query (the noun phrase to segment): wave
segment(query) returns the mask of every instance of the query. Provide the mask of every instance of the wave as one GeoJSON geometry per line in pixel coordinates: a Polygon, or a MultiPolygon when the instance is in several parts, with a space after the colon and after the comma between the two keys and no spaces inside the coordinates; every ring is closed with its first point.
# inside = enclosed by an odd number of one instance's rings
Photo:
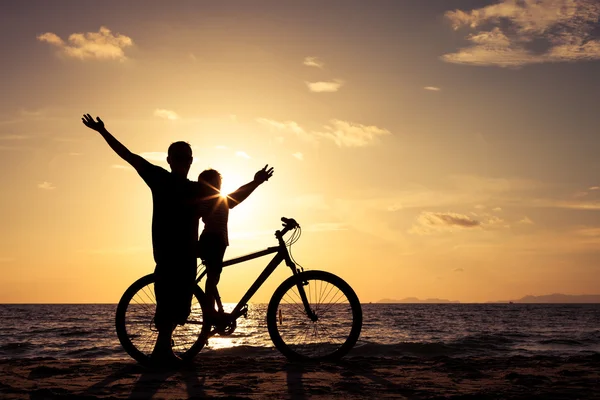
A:
{"type": "Polygon", "coordinates": [[[582,341],[571,339],[555,338],[553,339],[547,339],[538,341],[539,344],[550,345],[558,345],[577,346],[581,346],[585,344],[582,341]]]}
{"type": "Polygon", "coordinates": [[[37,346],[29,342],[10,342],[12,343],[7,343],[0,346],[0,356],[3,357],[19,356],[21,357],[37,346]]]}
{"type": "Polygon", "coordinates": [[[113,356],[117,354],[124,353],[124,350],[120,347],[102,347],[97,346],[89,348],[82,348],[74,350],[69,351],[65,354],[69,357],[86,358],[101,358],[113,356]]]}

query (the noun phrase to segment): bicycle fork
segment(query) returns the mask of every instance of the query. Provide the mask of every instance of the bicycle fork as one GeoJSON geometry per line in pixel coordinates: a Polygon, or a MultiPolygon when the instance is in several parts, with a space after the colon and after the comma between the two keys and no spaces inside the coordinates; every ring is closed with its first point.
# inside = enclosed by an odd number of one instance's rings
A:
{"type": "Polygon", "coordinates": [[[310,306],[309,301],[306,295],[306,291],[304,290],[304,286],[308,285],[308,281],[302,281],[296,284],[303,304],[307,315],[310,319],[312,322],[316,322],[318,320],[318,316],[314,313],[310,306]]]}

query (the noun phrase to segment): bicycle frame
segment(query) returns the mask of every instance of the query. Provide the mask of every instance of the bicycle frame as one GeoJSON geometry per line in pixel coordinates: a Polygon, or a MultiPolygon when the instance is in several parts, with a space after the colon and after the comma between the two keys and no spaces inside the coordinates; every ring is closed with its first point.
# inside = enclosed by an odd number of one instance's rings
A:
{"type": "MultiPolygon", "coordinates": [[[[234,265],[271,254],[276,253],[276,254],[230,313],[230,315],[234,320],[245,314],[247,307],[247,303],[282,261],[285,261],[287,265],[292,271],[293,275],[298,275],[298,270],[294,262],[292,261],[286,246],[282,239],[283,233],[277,230],[275,234],[279,242],[279,246],[273,246],[263,250],[227,260],[223,262],[223,267],[234,265]]],[[[302,284],[298,284],[298,289],[306,311],[308,315],[311,319],[316,319],[316,317],[311,309],[302,284]]],[[[206,268],[196,280],[197,285],[207,273],[206,268]]]]}

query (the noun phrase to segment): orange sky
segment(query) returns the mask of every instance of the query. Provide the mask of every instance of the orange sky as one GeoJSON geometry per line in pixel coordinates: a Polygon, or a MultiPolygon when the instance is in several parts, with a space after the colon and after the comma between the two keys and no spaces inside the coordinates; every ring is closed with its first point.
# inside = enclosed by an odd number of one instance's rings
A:
{"type": "MultiPolygon", "coordinates": [[[[111,151],[100,136],[80,123],[83,112],[101,116],[107,127],[127,148],[166,168],[165,153],[171,141],[186,140],[193,146],[195,161],[189,175],[192,180],[206,167],[218,168],[229,190],[245,183],[266,163],[275,167],[275,176],[230,214],[230,257],[272,246],[281,215],[298,219],[304,233],[293,249],[295,259],[306,268],[328,270],[348,280],[364,303],[385,298],[432,297],[471,302],[508,299],[558,292],[573,294],[600,293],[600,196],[597,94],[599,89],[600,40],[592,27],[600,14],[596,1],[472,2],[441,0],[422,2],[202,2],[122,2],[1,3],[0,8],[1,91],[0,108],[0,269],[0,302],[116,302],[129,283],[154,269],[151,248],[151,193],[140,177],[111,151]]],[[[237,301],[266,264],[264,260],[225,270],[220,287],[224,301],[237,301]]],[[[288,272],[282,266],[253,299],[264,303],[288,272]]]]}

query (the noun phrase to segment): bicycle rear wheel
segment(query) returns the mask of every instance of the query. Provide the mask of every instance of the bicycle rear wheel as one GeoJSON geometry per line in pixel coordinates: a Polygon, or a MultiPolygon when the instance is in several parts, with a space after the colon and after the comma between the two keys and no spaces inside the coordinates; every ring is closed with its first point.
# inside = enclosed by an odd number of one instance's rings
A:
{"type": "MultiPolygon", "coordinates": [[[[150,356],[154,348],[158,334],[154,321],[156,306],[156,300],[154,290],[154,275],[150,274],[139,279],[126,290],[119,302],[115,318],[117,335],[122,346],[131,357],[142,364],[150,364],[150,356]]],[[[172,346],[174,353],[184,360],[190,360],[203,348],[211,326],[204,324],[205,298],[204,292],[196,285],[192,299],[191,312],[185,325],[177,325],[172,335],[172,346]]]]}
{"type": "Polygon", "coordinates": [[[345,281],[333,274],[323,271],[306,271],[289,278],[278,287],[270,301],[267,312],[267,325],[270,336],[276,348],[290,360],[299,361],[326,361],[338,359],[347,354],[357,342],[362,326],[362,309],[358,298],[353,290],[345,281]],[[315,321],[310,318],[301,299],[301,289],[305,292],[311,310],[316,316],[315,321]]]}

